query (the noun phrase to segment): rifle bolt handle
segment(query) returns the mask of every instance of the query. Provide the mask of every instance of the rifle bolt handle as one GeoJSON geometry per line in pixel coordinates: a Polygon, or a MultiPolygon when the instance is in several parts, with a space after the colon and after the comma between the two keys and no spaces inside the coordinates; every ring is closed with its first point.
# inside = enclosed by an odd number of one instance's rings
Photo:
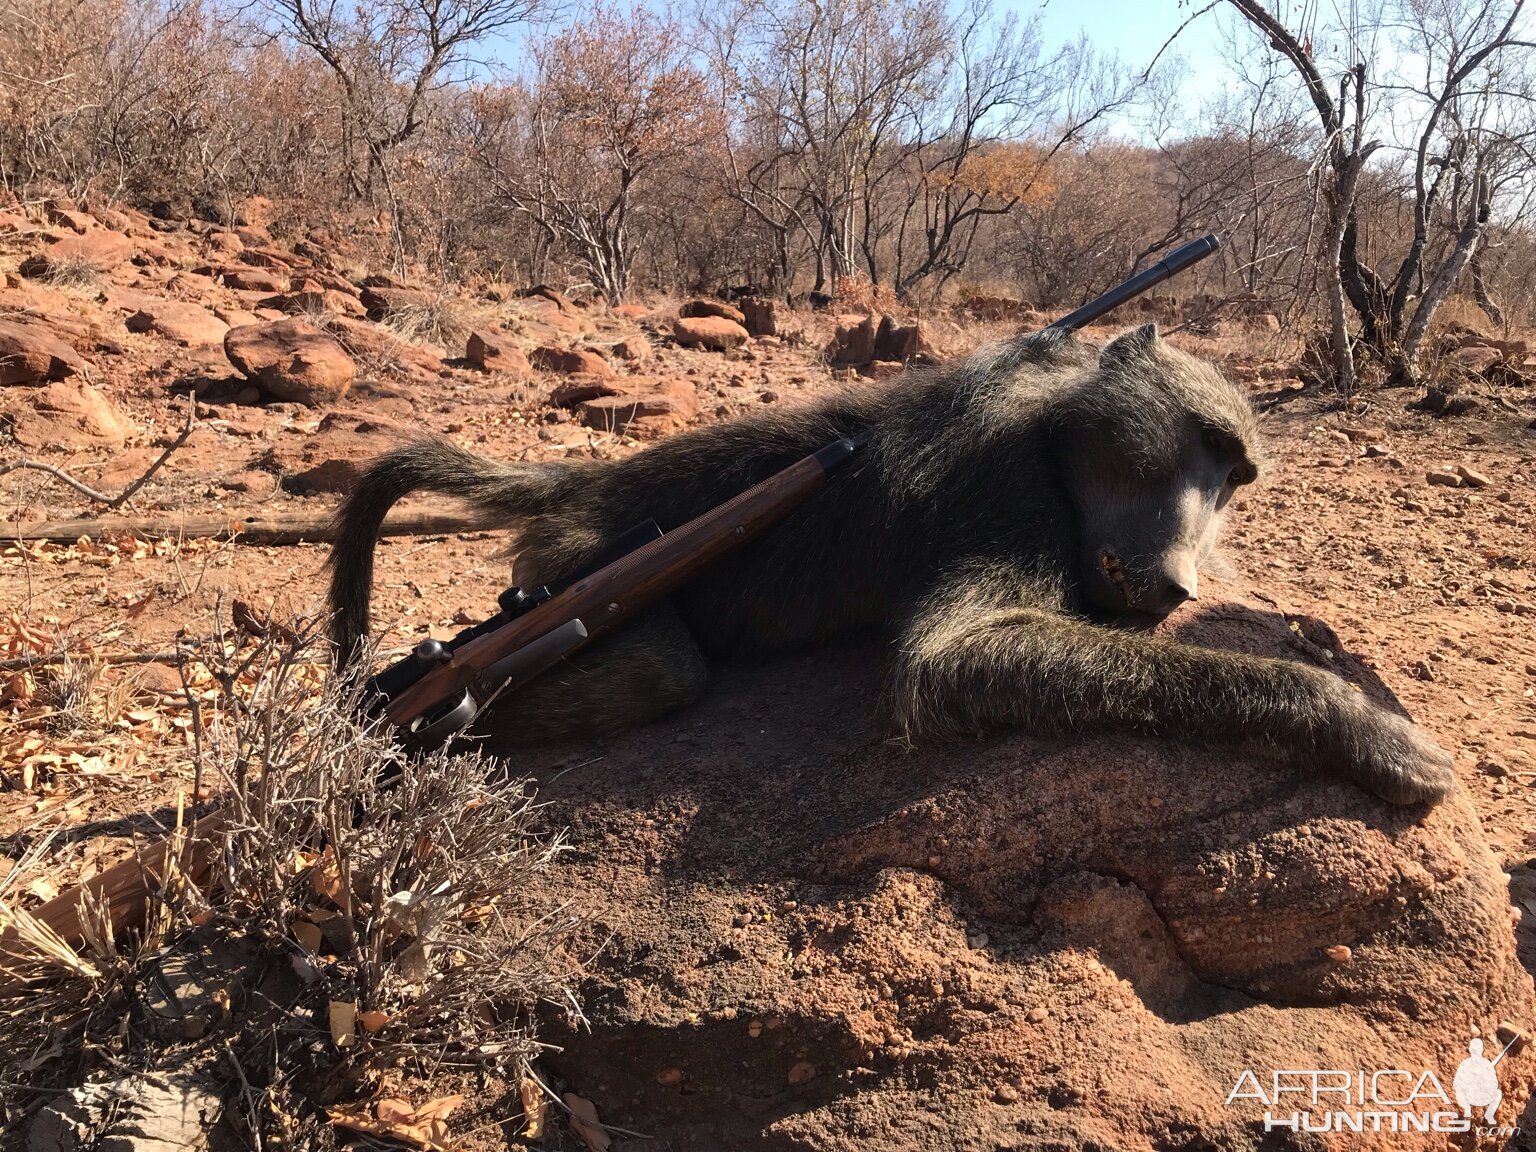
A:
{"type": "Polygon", "coordinates": [[[438,640],[429,638],[418,643],[414,650],[414,655],[422,664],[435,665],[443,663],[450,659],[451,655],[442,643],[438,640]]]}

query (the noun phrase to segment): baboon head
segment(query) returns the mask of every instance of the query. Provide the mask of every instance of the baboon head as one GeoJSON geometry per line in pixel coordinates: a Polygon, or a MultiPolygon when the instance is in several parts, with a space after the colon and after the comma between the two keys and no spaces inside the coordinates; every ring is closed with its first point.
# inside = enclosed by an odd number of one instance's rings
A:
{"type": "Polygon", "coordinates": [[[1246,397],[1214,368],[1162,341],[1153,323],[1120,336],[1102,350],[1096,370],[1086,374],[1063,396],[1056,423],[1058,447],[1080,527],[1080,585],[1090,608],[1114,616],[1162,618],[1185,601],[1198,597],[1198,571],[1212,553],[1225,511],[1236,489],[1255,480],[1260,457],[1255,416],[1246,397]]]}

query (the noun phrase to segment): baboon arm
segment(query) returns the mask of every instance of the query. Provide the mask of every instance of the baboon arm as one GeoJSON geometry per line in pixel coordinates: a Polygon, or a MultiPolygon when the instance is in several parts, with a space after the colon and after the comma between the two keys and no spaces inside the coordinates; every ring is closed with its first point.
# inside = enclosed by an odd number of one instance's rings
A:
{"type": "Polygon", "coordinates": [[[902,641],[892,685],[894,710],[905,733],[912,739],[977,737],[1008,728],[1047,733],[1129,729],[1197,742],[1266,744],[1298,763],[1336,770],[1391,801],[1405,803],[1438,798],[1451,786],[1450,758],[1407,721],[1375,706],[1339,677],[1296,663],[1201,648],[1141,634],[1111,630],[1024,603],[1008,593],[987,595],[990,580],[971,578],[915,616],[902,641]]]}

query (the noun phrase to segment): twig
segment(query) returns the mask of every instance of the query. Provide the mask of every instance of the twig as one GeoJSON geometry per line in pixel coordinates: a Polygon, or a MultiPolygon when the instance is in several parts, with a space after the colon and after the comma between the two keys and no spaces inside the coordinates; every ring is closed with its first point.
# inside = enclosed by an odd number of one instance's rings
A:
{"type": "Polygon", "coordinates": [[[164,464],[171,454],[187,440],[194,428],[196,405],[195,398],[189,397],[186,425],[178,436],[150,466],[147,470],[115,496],[98,491],[54,465],[25,458],[0,464],[0,476],[19,470],[36,470],[52,476],[94,502],[105,505],[114,511],[140,490],[164,464]]]}
{"type": "Polygon", "coordinates": [[[109,665],[124,665],[158,663],[176,664],[185,658],[186,653],[174,651],[143,653],[123,653],[103,655],[58,652],[0,660],[0,672],[20,671],[62,664],[72,660],[94,660],[109,665]]]}

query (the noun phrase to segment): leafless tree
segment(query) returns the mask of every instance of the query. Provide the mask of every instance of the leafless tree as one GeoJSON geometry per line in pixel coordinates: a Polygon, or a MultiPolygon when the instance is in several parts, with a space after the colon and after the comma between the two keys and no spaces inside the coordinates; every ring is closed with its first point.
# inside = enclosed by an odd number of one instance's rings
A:
{"type": "Polygon", "coordinates": [[[649,182],[660,169],[713,140],[720,131],[708,100],[705,77],[692,62],[676,23],[641,7],[625,14],[600,5],[538,50],[538,73],[530,88],[485,88],[476,95],[476,148],[506,205],[531,220],[552,242],[566,247],[611,301],[620,302],[628,291],[639,240],[633,229],[635,217],[654,191],[649,182]]]}
{"type": "Polygon", "coordinates": [[[1536,126],[1531,64],[1536,38],[1531,35],[1524,0],[1393,0],[1368,21],[1335,30],[1286,26],[1261,0],[1226,0],[1290,64],[1306,91],[1322,130],[1328,216],[1327,266],[1336,376],[1346,391],[1354,385],[1354,368],[1345,299],[1358,317],[1362,342],[1398,382],[1414,382],[1421,344],[1437,309],[1474,256],[1497,209],[1532,177],[1527,154],[1536,126]],[[1406,250],[1372,263],[1363,250],[1357,195],[1367,170],[1379,165],[1405,172],[1413,225],[1406,250]],[[1342,56],[1317,50],[1324,39],[1345,45],[1342,56]],[[1377,62],[1395,57],[1391,67],[1377,62]]]}

